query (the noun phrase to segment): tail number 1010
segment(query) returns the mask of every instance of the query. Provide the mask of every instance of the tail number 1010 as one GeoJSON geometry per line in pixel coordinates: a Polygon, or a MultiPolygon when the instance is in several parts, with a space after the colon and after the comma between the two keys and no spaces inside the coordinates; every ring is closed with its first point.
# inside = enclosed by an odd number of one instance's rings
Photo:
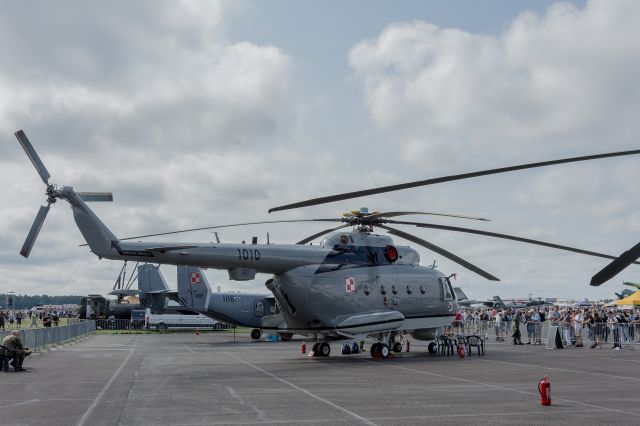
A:
{"type": "Polygon", "coordinates": [[[260,253],[258,249],[237,249],[238,253],[238,259],[241,260],[256,260],[256,261],[260,260],[260,253]]]}

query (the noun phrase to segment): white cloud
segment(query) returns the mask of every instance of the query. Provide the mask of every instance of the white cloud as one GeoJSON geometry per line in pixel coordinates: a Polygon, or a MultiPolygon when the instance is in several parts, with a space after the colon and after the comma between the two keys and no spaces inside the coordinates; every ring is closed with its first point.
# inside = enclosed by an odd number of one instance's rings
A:
{"type": "MultiPolygon", "coordinates": [[[[640,4],[632,1],[613,2],[594,0],[581,9],[567,3],[555,3],[543,16],[530,12],[521,13],[503,33],[495,36],[467,32],[456,28],[441,28],[423,21],[393,23],[385,28],[378,37],[358,43],[349,53],[350,64],[363,89],[364,101],[377,128],[395,140],[404,171],[417,179],[543,160],[636,148],[640,122],[635,116],[640,108],[640,93],[635,82],[640,72],[640,35],[637,24],[640,17],[640,4]]],[[[441,199],[454,199],[458,211],[489,216],[501,222],[492,230],[536,238],[535,226],[557,231],[546,240],[617,255],[637,242],[637,216],[634,212],[637,200],[638,158],[628,158],[478,179],[477,182],[446,184],[448,192],[439,192],[441,199]]],[[[526,286],[536,286],[542,276],[564,271],[546,280],[563,281],[574,292],[589,291],[584,284],[604,263],[591,259],[576,260],[577,269],[563,267],[575,257],[510,243],[488,242],[499,249],[483,260],[487,269],[498,274],[502,268],[505,280],[515,277],[526,286]],[[540,262],[523,262],[524,252],[539,256],[540,262]]],[[[463,257],[476,251],[456,235],[445,246],[463,257]]],[[[424,201],[438,199],[431,187],[411,192],[424,201]]]]}
{"type": "MultiPolygon", "coordinates": [[[[0,177],[6,188],[0,212],[0,289],[31,293],[90,292],[109,290],[122,264],[98,260],[76,244],[83,242],[65,203],[55,204],[28,262],[16,255],[43,197],[41,182],[10,133],[24,127],[58,184],[72,184],[77,190],[114,191],[115,203],[93,205],[100,216],[120,237],[232,222],[339,216],[342,212],[367,205],[373,210],[424,210],[490,217],[494,222],[478,225],[428,217],[415,220],[481,228],[618,254],[637,242],[638,217],[634,212],[639,169],[635,158],[482,178],[349,201],[268,216],[267,208],[316,196],[519,163],[635,147],[639,93],[634,81],[640,67],[637,2],[591,2],[583,9],[557,3],[543,16],[524,12],[502,34],[491,36],[419,21],[391,23],[375,38],[355,45],[348,56],[355,78],[323,82],[322,87],[339,91],[355,81],[362,84],[364,101],[374,126],[347,105],[335,103],[344,97],[301,86],[300,70],[335,64],[336,60],[308,54],[316,63],[299,65],[301,59],[264,40],[229,39],[228,27],[245,9],[239,2],[78,2],[68,6],[43,2],[34,5],[10,4],[0,18],[0,127],[6,130],[0,149],[0,177]]],[[[503,284],[490,283],[421,248],[422,264],[430,264],[435,257],[444,273],[460,272],[458,283],[473,297],[500,295],[582,296],[589,277],[607,262],[488,238],[406,228],[504,279],[503,284]]],[[[221,230],[223,242],[248,240],[254,235],[277,242],[294,242],[323,228],[307,225],[273,225],[221,230]]],[[[226,271],[207,271],[214,286],[263,291],[264,276],[250,283],[226,283],[226,271]]],[[[174,240],[212,240],[207,232],[180,236],[174,240]]],[[[171,282],[176,270],[168,267],[164,271],[171,282]]],[[[599,297],[612,293],[606,289],[592,295],[599,297]]]]}

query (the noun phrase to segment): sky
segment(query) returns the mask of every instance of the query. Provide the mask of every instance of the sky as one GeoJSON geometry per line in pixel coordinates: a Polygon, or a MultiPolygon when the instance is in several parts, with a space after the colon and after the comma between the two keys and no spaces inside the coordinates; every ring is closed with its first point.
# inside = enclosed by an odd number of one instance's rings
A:
{"type": "MultiPolygon", "coordinates": [[[[640,3],[636,1],[400,1],[151,1],[4,1],[0,24],[0,180],[4,189],[0,212],[0,292],[49,295],[105,293],[112,288],[123,263],[98,259],[85,248],[66,202],[54,204],[29,259],[17,254],[40,205],[45,203],[43,184],[12,134],[23,128],[52,175],[51,182],[84,191],[113,191],[114,203],[92,203],[92,207],[118,237],[240,222],[337,217],[353,209],[431,211],[490,218],[491,222],[411,216],[409,220],[475,228],[557,243],[617,256],[637,243],[640,230],[638,157],[617,158],[478,178],[271,214],[269,208],[314,197],[448,175],[538,161],[640,148],[639,134],[640,3]]],[[[485,237],[409,227],[403,228],[448,250],[502,279],[494,283],[418,246],[423,265],[435,264],[472,298],[511,297],[611,298],[626,280],[640,280],[638,267],[634,265],[598,289],[588,286],[591,276],[607,264],[607,260],[485,237]]],[[[263,225],[220,230],[221,241],[237,243],[255,236],[262,242],[293,243],[325,227],[306,223],[263,225]]],[[[226,271],[206,270],[210,282],[226,291],[265,291],[266,274],[248,282],[229,281],[226,271]]],[[[212,241],[215,237],[207,231],[172,237],[171,241],[212,241]]],[[[175,285],[175,267],[161,267],[170,285],[175,285]]]]}

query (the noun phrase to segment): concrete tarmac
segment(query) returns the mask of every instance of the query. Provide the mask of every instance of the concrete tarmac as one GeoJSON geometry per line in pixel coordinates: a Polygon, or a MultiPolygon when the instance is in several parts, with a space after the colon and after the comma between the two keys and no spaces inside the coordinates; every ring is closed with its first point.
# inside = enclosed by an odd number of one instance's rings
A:
{"type": "Polygon", "coordinates": [[[485,357],[429,356],[425,344],[411,339],[411,352],[397,355],[391,360],[372,361],[368,354],[340,355],[341,344],[334,342],[330,358],[310,358],[300,352],[300,339],[289,342],[257,342],[244,335],[214,334],[97,335],[59,349],[27,358],[24,373],[0,373],[0,425],[207,425],[230,424],[376,425],[473,424],[640,424],[640,351],[583,348],[548,350],[541,346],[488,342],[485,357]],[[547,373],[551,382],[552,406],[541,406],[536,384],[547,373]]]}

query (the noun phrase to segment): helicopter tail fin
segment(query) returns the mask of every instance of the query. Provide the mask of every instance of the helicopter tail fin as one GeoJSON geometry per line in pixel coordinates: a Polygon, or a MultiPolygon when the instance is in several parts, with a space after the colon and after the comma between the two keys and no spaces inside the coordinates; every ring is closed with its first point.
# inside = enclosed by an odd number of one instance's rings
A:
{"type": "Polygon", "coordinates": [[[146,264],[138,267],[138,284],[140,303],[145,307],[150,309],[152,313],[162,313],[165,309],[167,305],[167,295],[169,288],[164,278],[159,269],[159,266],[155,266],[150,264],[146,264]]]}
{"type": "Polygon", "coordinates": [[[87,205],[84,201],[109,201],[106,199],[95,199],[90,197],[86,197],[84,193],[77,193],[70,187],[63,187],[60,191],[61,198],[66,199],[70,204],[72,208],[75,222],[91,250],[95,254],[100,257],[114,259],[118,259],[122,257],[117,250],[118,239],[112,232],[87,205]]]}
{"type": "Polygon", "coordinates": [[[211,293],[211,289],[207,279],[202,270],[198,267],[186,266],[178,266],[177,270],[178,292],[179,301],[185,308],[192,309],[196,311],[206,310],[208,304],[208,300],[211,293]]]}

